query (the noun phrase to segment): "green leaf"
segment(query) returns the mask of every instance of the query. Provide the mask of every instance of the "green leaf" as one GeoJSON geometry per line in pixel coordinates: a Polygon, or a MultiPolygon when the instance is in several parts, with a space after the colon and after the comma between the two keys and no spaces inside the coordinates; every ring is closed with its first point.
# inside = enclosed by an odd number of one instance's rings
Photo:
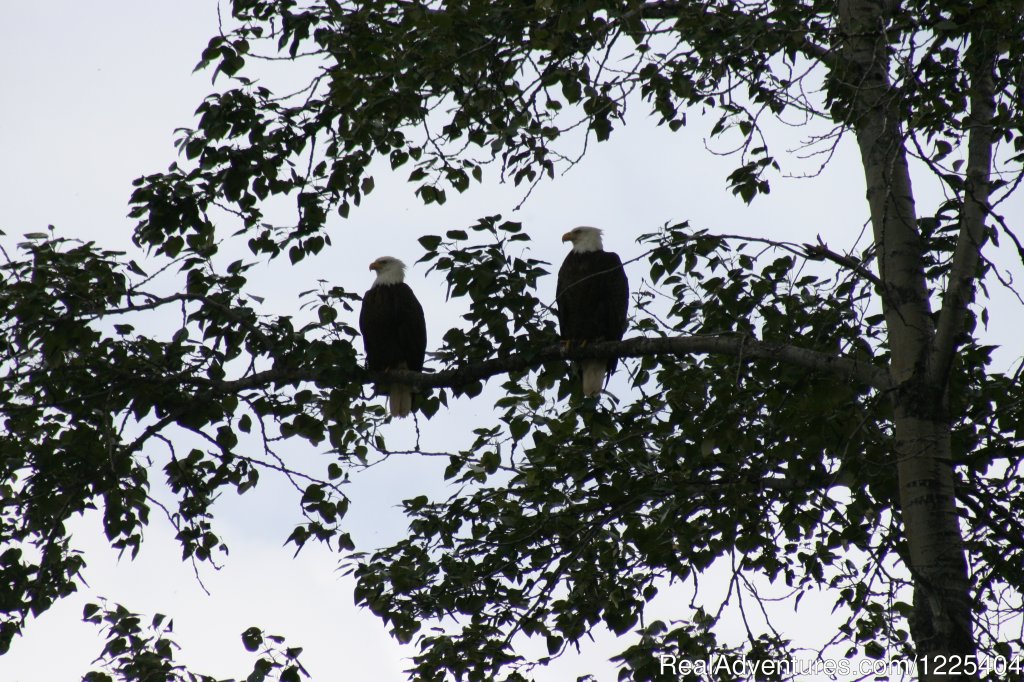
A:
{"type": "Polygon", "coordinates": [[[418,238],[418,241],[426,251],[436,251],[440,245],[442,240],[441,236],[431,235],[425,235],[418,238]]]}
{"type": "Polygon", "coordinates": [[[254,652],[260,648],[263,642],[263,638],[262,631],[258,628],[254,627],[250,627],[242,633],[241,637],[242,639],[243,645],[247,651],[254,652]]]}

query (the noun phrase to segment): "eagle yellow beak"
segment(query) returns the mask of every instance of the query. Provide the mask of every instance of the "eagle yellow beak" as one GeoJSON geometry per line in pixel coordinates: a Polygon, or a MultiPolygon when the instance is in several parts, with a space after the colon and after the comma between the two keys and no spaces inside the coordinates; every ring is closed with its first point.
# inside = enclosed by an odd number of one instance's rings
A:
{"type": "Polygon", "coordinates": [[[563,234],[561,240],[563,242],[572,242],[573,240],[573,233],[574,232],[570,231],[563,234]]]}
{"type": "Polygon", "coordinates": [[[369,270],[378,270],[380,266],[379,261],[375,260],[375,261],[371,262],[369,266],[369,270]]]}

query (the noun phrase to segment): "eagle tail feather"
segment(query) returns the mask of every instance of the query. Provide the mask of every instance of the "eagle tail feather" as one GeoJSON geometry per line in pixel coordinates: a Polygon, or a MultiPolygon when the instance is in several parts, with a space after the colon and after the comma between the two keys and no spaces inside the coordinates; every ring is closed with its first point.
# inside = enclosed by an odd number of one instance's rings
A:
{"type": "Polygon", "coordinates": [[[398,418],[407,417],[412,411],[412,387],[401,384],[392,384],[390,388],[389,397],[389,406],[391,415],[398,418]]]}
{"type": "Polygon", "coordinates": [[[583,394],[588,397],[596,396],[600,394],[604,387],[607,370],[607,361],[603,359],[594,359],[590,360],[583,360],[581,364],[582,382],[583,394]]]}

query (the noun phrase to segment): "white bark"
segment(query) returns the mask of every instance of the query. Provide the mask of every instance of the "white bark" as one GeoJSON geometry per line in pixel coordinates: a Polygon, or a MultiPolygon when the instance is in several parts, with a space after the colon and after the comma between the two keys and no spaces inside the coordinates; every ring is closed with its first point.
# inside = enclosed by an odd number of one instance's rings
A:
{"type": "MultiPolygon", "coordinates": [[[[963,656],[975,653],[971,617],[971,594],[955,496],[945,376],[937,377],[928,371],[936,336],[922,257],[923,245],[917,226],[912,186],[898,116],[899,99],[889,79],[889,55],[881,3],[871,0],[839,0],[844,62],[840,72],[851,92],[850,120],[861,151],[874,236],[879,255],[879,274],[884,286],[883,306],[891,352],[890,376],[894,387],[894,463],[898,473],[900,504],[906,539],[908,568],[914,579],[914,612],[910,625],[921,664],[920,679],[924,681],[954,679],[950,676],[937,674],[926,664],[937,656],[963,656]]],[[[967,305],[963,295],[951,306],[967,305]]]]}

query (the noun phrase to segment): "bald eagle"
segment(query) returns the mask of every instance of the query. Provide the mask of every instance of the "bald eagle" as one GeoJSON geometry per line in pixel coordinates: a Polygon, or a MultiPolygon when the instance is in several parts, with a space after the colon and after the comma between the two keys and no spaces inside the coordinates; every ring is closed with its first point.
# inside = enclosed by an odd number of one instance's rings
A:
{"type": "MultiPolygon", "coordinates": [[[[396,369],[422,370],[426,345],[426,330],[423,310],[413,291],[404,281],[405,263],[395,258],[387,256],[376,259],[368,268],[377,272],[376,279],[364,296],[359,321],[369,371],[384,371],[396,369]]],[[[389,394],[390,414],[395,417],[406,417],[412,412],[412,387],[397,382],[385,387],[377,387],[380,392],[389,394]]]]}
{"type": "MultiPolygon", "coordinates": [[[[562,339],[571,345],[598,341],[621,340],[626,330],[628,302],[628,282],[619,255],[603,250],[602,231],[593,227],[576,227],[563,235],[562,241],[572,242],[572,248],[560,268],[557,283],[556,303],[562,339]]],[[[617,359],[587,359],[580,362],[584,396],[596,396],[601,392],[609,375],[616,367],[617,359]]]]}

